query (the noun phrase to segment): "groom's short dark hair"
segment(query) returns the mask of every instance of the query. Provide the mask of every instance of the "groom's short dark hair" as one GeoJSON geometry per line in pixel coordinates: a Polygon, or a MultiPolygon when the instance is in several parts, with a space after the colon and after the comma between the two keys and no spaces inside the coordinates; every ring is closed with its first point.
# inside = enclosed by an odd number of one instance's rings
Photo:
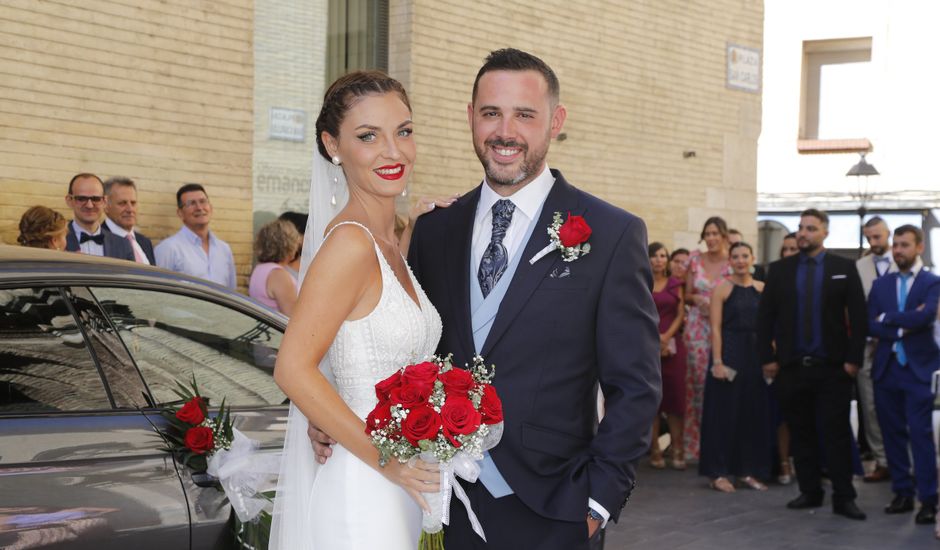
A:
{"type": "Polygon", "coordinates": [[[488,72],[501,70],[514,71],[521,71],[532,70],[541,74],[546,81],[552,103],[557,104],[560,97],[560,85],[557,77],[552,69],[541,59],[529,53],[513,48],[507,48],[491,52],[478,72],[473,85],[472,100],[475,101],[479,82],[483,75],[488,72]]]}

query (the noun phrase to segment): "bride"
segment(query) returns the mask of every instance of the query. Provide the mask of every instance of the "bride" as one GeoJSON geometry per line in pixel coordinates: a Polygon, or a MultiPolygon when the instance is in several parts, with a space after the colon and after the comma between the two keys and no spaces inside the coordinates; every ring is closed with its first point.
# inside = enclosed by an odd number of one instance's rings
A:
{"type": "MultiPolygon", "coordinates": [[[[358,71],[340,78],[328,88],[316,125],[318,152],[312,176],[310,221],[305,235],[305,273],[298,301],[280,348],[274,374],[275,380],[292,402],[275,504],[270,548],[279,550],[394,549],[415,549],[421,529],[421,509],[427,506],[421,494],[439,491],[438,466],[420,461],[406,466],[394,460],[380,468],[379,455],[366,434],[364,419],[377,402],[374,385],[400,368],[433,355],[441,334],[441,319],[410,272],[394,233],[395,198],[404,192],[416,154],[409,101],[401,83],[378,71],[358,71]],[[317,463],[306,434],[308,420],[338,440],[331,459],[324,466],[317,463]]],[[[422,212],[434,208],[434,202],[421,204],[422,212]]]]}

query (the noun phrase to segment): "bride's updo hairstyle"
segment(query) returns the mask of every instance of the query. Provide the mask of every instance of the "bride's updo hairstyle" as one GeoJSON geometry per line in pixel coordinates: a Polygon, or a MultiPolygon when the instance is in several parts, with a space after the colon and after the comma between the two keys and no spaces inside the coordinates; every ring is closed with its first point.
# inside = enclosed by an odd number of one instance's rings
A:
{"type": "Polygon", "coordinates": [[[411,106],[404,88],[401,83],[383,72],[375,70],[365,70],[352,72],[337,79],[327,90],[324,96],[323,104],[315,125],[317,146],[320,154],[328,160],[332,160],[321,138],[321,134],[325,131],[335,138],[339,138],[339,128],[346,114],[359,100],[368,95],[378,95],[392,92],[396,93],[411,112],[411,106]]]}

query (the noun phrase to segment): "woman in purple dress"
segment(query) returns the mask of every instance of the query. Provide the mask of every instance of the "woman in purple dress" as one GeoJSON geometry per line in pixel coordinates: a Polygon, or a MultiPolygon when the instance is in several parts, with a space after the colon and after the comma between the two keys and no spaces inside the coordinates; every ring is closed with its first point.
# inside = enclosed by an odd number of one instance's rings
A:
{"type": "MultiPolygon", "coordinates": [[[[683,456],[683,417],[685,410],[685,397],[686,355],[680,332],[683,323],[685,311],[683,281],[669,276],[669,254],[663,244],[656,242],[650,244],[648,250],[653,276],[653,296],[659,315],[660,351],[662,375],[662,400],[659,411],[660,415],[665,414],[670,431],[671,466],[676,469],[685,469],[686,465],[683,456]]],[[[665,467],[665,461],[658,441],[660,433],[660,419],[658,415],[652,426],[651,466],[661,469],[665,467]]]]}

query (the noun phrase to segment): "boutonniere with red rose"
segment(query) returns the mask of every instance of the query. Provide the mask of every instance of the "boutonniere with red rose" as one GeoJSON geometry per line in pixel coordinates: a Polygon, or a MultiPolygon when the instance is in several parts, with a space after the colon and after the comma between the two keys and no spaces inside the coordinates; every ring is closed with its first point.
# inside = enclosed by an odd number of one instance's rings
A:
{"type": "Polygon", "coordinates": [[[223,398],[218,414],[213,417],[209,411],[209,398],[201,395],[194,375],[189,387],[177,382],[178,388],[174,391],[184,404],[180,408],[168,407],[161,410],[161,415],[167,422],[167,426],[158,432],[166,445],[163,450],[172,454],[186,467],[197,473],[207,473],[217,489],[222,491],[228,496],[234,494],[238,497],[230,500],[234,513],[232,526],[238,547],[258,549],[267,548],[272,516],[265,508],[271,502],[272,492],[263,492],[259,487],[266,485],[270,475],[278,473],[278,457],[257,453],[258,443],[234,428],[230,409],[223,398]]]}
{"type": "Polygon", "coordinates": [[[592,233],[592,229],[582,216],[568,214],[568,218],[563,221],[561,212],[555,212],[552,223],[547,230],[550,239],[550,243],[529,260],[531,265],[554,250],[560,250],[563,261],[571,262],[590,252],[592,246],[587,242],[592,233]]]}
{"type": "Polygon", "coordinates": [[[477,462],[483,458],[483,452],[493,448],[502,437],[503,417],[501,401],[491,383],[496,367],[486,365],[481,357],[476,356],[468,369],[453,368],[452,357],[434,357],[429,361],[407,366],[375,385],[378,404],[366,417],[366,432],[379,452],[382,467],[394,458],[403,463],[418,457],[427,462],[440,462],[441,488],[439,493],[423,495],[432,511],[424,514],[419,550],[443,550],[443,525],[449,523],[449,503],[452,492],[465,506],[475,532],[485,541],[485,536],[466,495],[456,478],[460,477],[470,482],[476,482],[480,469],[477,462]]]}

